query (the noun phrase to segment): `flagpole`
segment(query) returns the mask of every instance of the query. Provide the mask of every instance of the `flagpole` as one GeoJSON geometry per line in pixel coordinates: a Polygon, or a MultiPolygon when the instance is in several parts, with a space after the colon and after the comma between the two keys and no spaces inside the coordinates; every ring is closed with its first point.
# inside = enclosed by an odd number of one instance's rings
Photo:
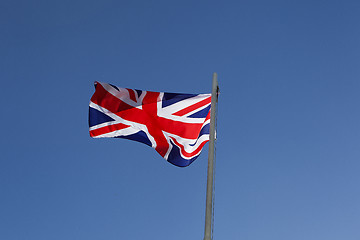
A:
{"type": "Polygon", "coordinates": [[[211,110],[210,127],[210,136],[209,143],[208,162],[207,181],[206,200],[205,223],[205,229],[204,240],[212,240],[212,236],[213,206],[213,198],[214,164],[214,159],[215,137],[215,127],[216,115],[215,117],[216,112],[218,93],[218,88],[217,73],[213,73],[212,86],[211,110]]]}

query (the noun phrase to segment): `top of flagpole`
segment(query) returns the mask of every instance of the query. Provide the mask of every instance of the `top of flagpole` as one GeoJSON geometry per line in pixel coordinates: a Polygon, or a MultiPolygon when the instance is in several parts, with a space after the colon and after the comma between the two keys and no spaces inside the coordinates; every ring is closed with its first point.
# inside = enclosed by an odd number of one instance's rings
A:
{"type": "Polygon", "coordinates": [[[212,90],[212,94],[217,93],[215,94],[216,98],[216,104],[218,100],[219,91],[218,78],[218,76],[216,72],[215,71],[213,74],[212,90]]]}

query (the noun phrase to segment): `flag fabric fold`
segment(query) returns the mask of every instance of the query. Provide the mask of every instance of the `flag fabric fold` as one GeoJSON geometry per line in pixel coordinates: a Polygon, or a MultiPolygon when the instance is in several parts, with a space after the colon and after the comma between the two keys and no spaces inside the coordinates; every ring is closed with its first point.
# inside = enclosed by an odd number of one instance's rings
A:
{"type": "Polygon", "coordinates": [[[89,128],[90,136],[94,138],[123,138],[141,142],[152,147],[165,159],[176,166],[183,167],[190,165],[199,155],[205,143],[209,141],[211,94],[186,94],[144,91],[117,87],[108,83],[95,82],[95,92],[91,99],[89,107],[89,128]]]}

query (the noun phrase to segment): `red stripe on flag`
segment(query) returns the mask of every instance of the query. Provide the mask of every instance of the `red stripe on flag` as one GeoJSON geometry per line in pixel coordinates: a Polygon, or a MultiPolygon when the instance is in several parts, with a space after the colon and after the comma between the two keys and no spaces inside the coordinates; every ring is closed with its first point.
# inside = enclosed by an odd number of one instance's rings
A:
{"type": "Polygon", "coordinates": [[[130,99],[134,101],[135,102],[136,102],[136,98],[135,93],[133,89],[126,89],[128,90],[130,99]]]}
{"type": "Polygon", "coordinates": [[[90,136],[93,137],[95,137],[104,134],[119,130],[126,128],[130,127],[129,126],[121,123],[119,123],[115,124],[106,126],[96,129],[90,131],[90,136]]]}
{"type": "Polygon", "coordinates": [[[177,145],[180,149],[181,153],[184,157],[191,158],[195,156],[200,153],[203,147],[209,140],[207,140],[203,142],[199,145],[197,149],[196,149],[192,152],[186,152],[184,146],[178,142],[177,142],[175,138],[171,137],[171,138],[174,142],[176,146],[177,145]]]}
{"type": "Polygon", "coordinates": [[[207,104],[211,103],[211,97],[209,97],[197,103],[192,105],[177,112],[172,115],[181,116],[182,116],[191,112],[207,104]]]}
{"type": "Polygon", "coordinates": [[[92,102],[100,106],[105,108],[110,111],[116,114],[117,113],[123,111],[134,108],[134,107],[127,104],[111,94],[100,84],[96,85],[96,90],[94,94],[91,99],[91,103],[92,102]]]}

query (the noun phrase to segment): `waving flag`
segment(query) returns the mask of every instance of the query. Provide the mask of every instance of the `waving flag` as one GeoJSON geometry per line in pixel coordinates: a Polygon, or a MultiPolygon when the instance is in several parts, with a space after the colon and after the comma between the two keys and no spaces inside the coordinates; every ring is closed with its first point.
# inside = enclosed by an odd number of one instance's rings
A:
{"type": "Polygon", "coordinates": [[[169,162],[177,166],[182,167],[188,166],[197,158],[205,144],[209,139],[210,112],[211,102],[211,94],[183,94],[145,91],[123,88],[119,88],[110,84],[95,82],[95,92],[90,101],[89,116],[89,127],[90,136],[94,138],[112,137],[113,138],[123,138],[141,142],[150,146],[156,150],[159,154],[169,162]]]}

